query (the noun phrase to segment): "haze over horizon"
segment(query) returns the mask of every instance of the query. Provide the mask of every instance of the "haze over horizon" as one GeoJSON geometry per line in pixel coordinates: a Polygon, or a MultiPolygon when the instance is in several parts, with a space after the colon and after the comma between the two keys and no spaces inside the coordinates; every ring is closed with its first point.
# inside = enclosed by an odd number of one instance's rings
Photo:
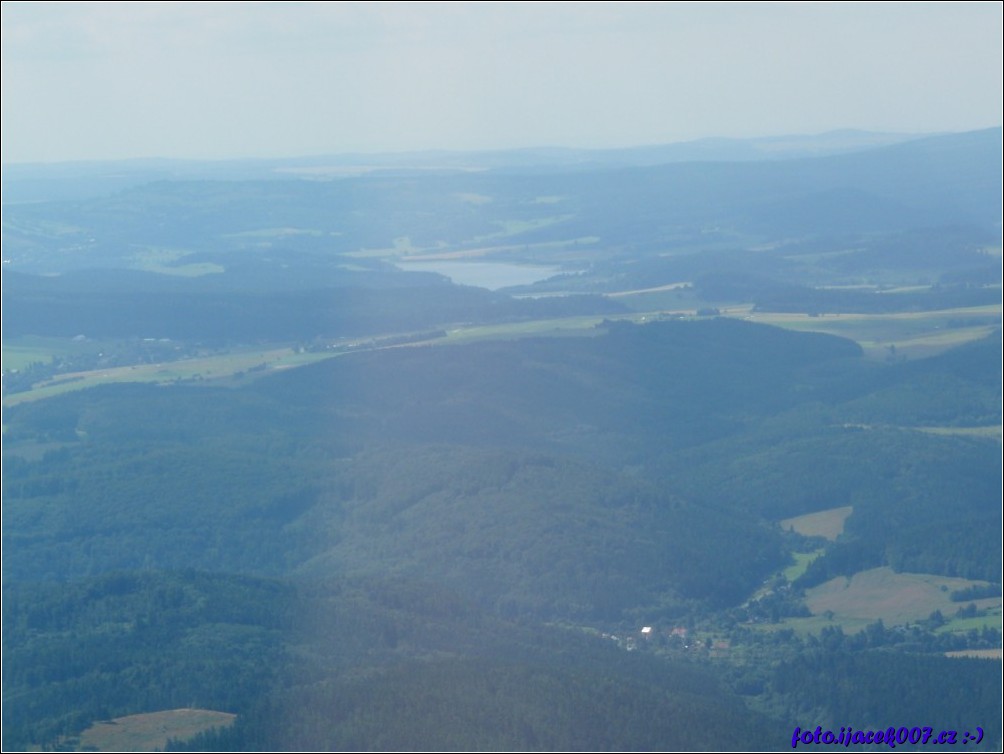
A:
{"type": "Polygon", "coordinates": [[[20,3],[3,3],[3,64],[2,157],[4,163],[142,158],[223,159],[438,150],[491,150],[548,146],[610,148],[683,142],[706,137],[744,138],[827,132],[840,129],[914,133],[969,131],[999,125],[1002,106],[1001,7],[999,3],[815,4],[601,3],[569,7],[557,4],[323,3],[20,3]]]}
{"type": "Polygon", "coordinates": [[[805,751],[815,744],[1002,751],[1002,200],[1001,3],[329,3],[3,2],[0,402],[2,406],[2,751],[805,751]]]}

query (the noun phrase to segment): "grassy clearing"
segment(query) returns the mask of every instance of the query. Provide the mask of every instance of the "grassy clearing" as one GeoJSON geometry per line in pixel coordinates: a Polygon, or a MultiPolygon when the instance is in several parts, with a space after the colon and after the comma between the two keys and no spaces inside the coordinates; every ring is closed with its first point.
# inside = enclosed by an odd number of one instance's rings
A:
{"type": "Polygon", "coordinates": [[[806,571],[811,563],[825,552],[823,548],[807,553],[793,553],[795,563],[789,566],[782,571],[783,576],[790,582],[794,582],[798,578],[806,571]]]}
{"type": "Polygon", "coordinates": [[[186,277],[196,277],[208,274],[215,274],[224,272],[225,268],[220,264],[205,262],[201,263],[179,264],[177,262],[192,252],[185,250],[150,247],[138,252],[130,257],[131,267],[134,269],[161,274],[186,277]]]}
{"type": "Polygon", "coordinates": [[[200,709],[176,709],[128,716],[95,723],[80,735],[79,749],[95,751],[126,751],[149,752],[164,750],[170,738],[185,740],[212,728],[223,728],[233,724],[236,714],[200,709]]]}
{"type": "Polygon", "coordinates": [[[806,314],[768,313],[753,312],[746,307],[737,307],[724,313],[790,329],[824,332],[852,339],[859,343],[869,357],[883,359],[891,356],[915,358],[936,354],[960,344],[986,336],[1000,327],[1002,306],[992,305],[925,312],[905,312],[886,314],[829,314],[813,317],[806,314]]]}
{"type": "Polygon", "coordinates": [[[4,397],[3,405],[8,406],[105,384],[127,382],[142,382],[165,383],[183,380],[214,380],[232,377],[236,374],[253,368],[276,369],[287,368],[330,358],[335,355],[329,352],[297,353],[291,348],[285,347],[265,350],[257,349],[173,362],[128,366],[65,374],[39,384],[28,392],[16,393],[4,397]]]}
{"type": "MultiPolygon", "coordinates": [[[[949,592],[984,583],[964,579],[912,573],[896,573],[886,566],[859,572],[850,578],[839,577],[806,591],[806,604],[816,617],[832,613],[836,622],[847,625],[862,621],[866,624],[881,619],[887,626],[908,623],[926,619],[936,609],[949,619],[963,604],[950,601],[949,592]]],[[[1000,597],[976,601],[977,607],[988,608],[995,605],[999,608],[1001,601],[1000,597]]],[[[1000,622],[999,609],[996,621],[1000,622]]]]}
{"type": "Polygon", "coordinates": [[[787,530],[791,529],[804,536],[820,536],[832,541],[843,532],[846,520],[853,511],[853,506],[844,506],[786,519],[780,522],[782,529],[787,530]]]}
{"type": "Polygon", "coordinates": [[[962,427],[922,427],[914,428],[918,431],[934,434],[943,435],[948,435],[986,438],[1001,441],[1002,437],[1002,425],[994,425],[992,426],[962,427]]]}
{"type": "Polygon", "coordinates": [[[889,344],[871,344],[861,343],[867,355],[874,357],[885,357],[889,352],[889,345],[895,346],[897,355],[912,358],[922,358],[935,355],[970,341],[977,340],[988,336],[1000,327],[999,325],[958,328],[935,332],[889,344]]]}
{"type": "Polygon", "coordinates": [[[1003,658],[1002,649],[974,649],[950,651],[945,653],[945,656],[950,657],[975,658],[984,659],[992,659],[999,660],[1003,658]]]}
{"type": "Polygon", "coordinates": [[[600,334],[596,326],[605,319],[600,316],[581,316],[553,319],[459,328],[448,331],[446,340],[447,344],[458,344],[481,340],[500,339],[513,339],[523,337],[555,335],[583,335],[600,334]]]}
{"type": "Polygon", "coordinates": [[[509,236],[546,227],[575,218],[574,215],[569,215],[557,215],[548,217],[529,220],[510,220],[496,221],[496,224],[501,228],[500,232],[481,237],[476,240],[484,240],[509,236]]]}
{"type": "Polygon", "coordinates": [[[860,618],[849,618],[845,616],[836,616],[830,617],[823,615],[800,618],[786,618],[776,624],[757,624],[757,629],[765,631],[776,631],[786,629],[792,629],[796,635],[803,638],[810,635],[818,635],[826,627],[839,627],[846,634],[854,634],[860,632],[876,621],[860,618]]]}
{"type": "Polygon", "coordinates": [[[48,364],[54,359],[53,351],[26,346],[11,346],[4,344],[2,348],[2,368],[4,372],[24,369],[34,363],[48,364]]]}
{"type": "Polygon", "coordinates": [[[661,292],[692,288],[693,282],[678,282],[660,286],[638,289],[617,291],[603,294],[608,297],[613,298],[642,294],[661,292]]]}
{"type": "MultiPolygon", "coordinates": [[[[861,631],[880,618],[886,627],[915,622],[928,618],[933,610],[908,620],[900,620],[880,615],[873,617],[849,615],[845,613],[824,613],[803,618],[787,618],[777,624],[761,624],[756,627],[761,630],[772,631],[783,629],[793,629],[798,636],[818,635],[823,628],[839,626],[844,633],[853,634],[861,631]]],[[[978,608],[987,610],[987,616],[961,619],[954,617],[955,611],[966,605],[962,603],[948,602],[950,608],[941,610],[947,622],[937,629],[937,633],[965,633],[972,629],[981,630],[985,627],[1001,630],[1000,598],[976,601],[978,608]]],[[[1000,652],[1000,650],[977,650],[982,651],[1000,652]]]]}
{"type": "Polygon", "coordinates": [[[986,611],[986,615],[966,618],[956,617],[954,611],[964,607],[970,603],[953,603],[953,615],[943,611],[944,617],[948,618],[948,623],[938,628],[936,633],[964,633],[974,629],[981,632],[985,627],[995,628],[1000,630],[1002,626],[1002,616],[1001,597],[973,601],[979,610],[986,611]]]}
{"type": "Polygon", "coordinates": [[[3,372],[15,369],[23,369],[33,363],[40,362],[47,365],[57,357],[77,355],[101,350],[106,344],[101,341],[89,340],[75,340],[71,338],[31,336],[24,336],[5,340],[2,345],[2,358],[3,372]]]}
{"type": "Polygon", "coordinates": [[[450,330],[447,335],[446,342],[451,344],[490,339],[511,339],[523,337],[544,336],[597,335],[603,331],[596,326],[607,320],[630,321],[638,323],[657,318],[657,314],[650,312],[617,315],[589,315],[501,324],[467,327],[450,330]]]}

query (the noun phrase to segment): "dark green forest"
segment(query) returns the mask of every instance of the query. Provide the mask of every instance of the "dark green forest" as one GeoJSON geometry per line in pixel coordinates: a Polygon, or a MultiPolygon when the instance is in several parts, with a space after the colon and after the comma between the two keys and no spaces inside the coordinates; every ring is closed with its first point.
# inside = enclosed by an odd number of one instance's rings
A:
{"type": "Polygon", "coordinates": [[[170,743],[175,750],[786,750],[796,726],[984,728],[983,751],[1001,743],[1001,536],[1000,129],[812,158],[672,160],[650,153],[597,153],[589,163],[561,154],[483,156],[485,170],[390,170],[338,180],[298,180],[258,163],[126,170],[105,182],[68,168],[26,169],[4,210],[3,607],[3,749],[74,749],[91,723],[137,713],[191,707],[236,713],[234,726],[170,743]],[[818,590],[877,568],[930,578],[937,607],[898,621],[809,609],[818,590]],[[45,379],[234,353],[252,347],[286,349],[304,361],[219,375],[115,383],[43,394],[45,379]],[[561,273],[528,285],[493,291],[394,266],[407,255],[476,253],[502,263],[549,265],[561,273]],[[780,521],[846,508],[839,530],[826,538],[780,521]],[[764,313],[799,315],[786,329],[745,320],[764,313]],[[904,356],[894,345],[919,333],[922,345],[904,356]],[[996,660],[945,655],[994,652],[996,660]]]}
{"type": "MultiPolygon", "coordinates": [[[[724,319],[613,326],[592,338],[524,340],[355,354],[256,381],[245,388],[112,386],[14,406],[6,412],[5,511],[5,685],[20,692],[4,706],[13,747],[72,733],[86,721],[148,709],[191,705],[245,712],[236,728],[196,743],[229,748],[408,748],[562,748],[736,747],[755,739],[770,747],[772,724],[748,711],[727,685],[710,696],[691,689],[662,657],[633,655],[554,623],[607,628],[697,620],[740,603],[785,562],[793,544],[774,523],[779,518],[842,503],[855,505],[845,533],[794,585],[801,588],[876,565],[993,581],[1000,519],[997,443],[897,429],[844,428],[863,403],[917,387],[922,365],[975,407],[987,393],[952,371],[949,355],[902,367],[865,364],[854,344],[828,336],[799,334],[724,319]],[[714,740],[701,720],[735,719],[714,740]],[[656,678],[646,686],[631,668],[640,661],[656,678]],[[336,700],[339,716],[310,717],[336,700]],[[431,724],[446,709],[456,725],[431,724]],[[75,704],[81,693],[95,701],[87,710],[75,704]],[[29,461],[31,447],[50,448],[29,461]]],[[[777,698],[811,697],[834,720],[852,714],[820,692],[778,683],[777,698]]],[[[1000,359],[1000,340],[960,349],[959,359],[1000,359]]],[[[962,692],[976,679],[959,661],[945,660],[962,692]]],[[[897,651],[885,673],[902,673],[909,656],[897,651]]],[[[853,677],[878,672],[872,664],[854,665],[842,669],[853,677]]],[[[979,682],[993,700],[994,675],[979,682]]]]}

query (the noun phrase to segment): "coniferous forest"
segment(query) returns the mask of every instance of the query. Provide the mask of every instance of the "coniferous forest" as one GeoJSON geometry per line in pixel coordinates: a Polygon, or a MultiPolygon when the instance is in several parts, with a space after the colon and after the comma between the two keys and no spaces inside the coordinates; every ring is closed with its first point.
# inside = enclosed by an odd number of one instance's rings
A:
{"type": "Polygon", "coordinates": [[[794,730],[953,730],[976,751],[1001,746],[1001,529],[1000,128],[808,157],[668,161],[615,151],[573,164],[496,153],[480,170],[398,168],[310,181],[268,162],[120,169],[112,185],[86,165],[5,168],[3,316],[3,750],[75,750],[93,724],[157,710],[204,709],[236,714],[233,724],[167,742],[175,750],[790,750],[794,730]],[[427,265],[444,262],[540,270],[532,282],[459,284],[427,265]]]}

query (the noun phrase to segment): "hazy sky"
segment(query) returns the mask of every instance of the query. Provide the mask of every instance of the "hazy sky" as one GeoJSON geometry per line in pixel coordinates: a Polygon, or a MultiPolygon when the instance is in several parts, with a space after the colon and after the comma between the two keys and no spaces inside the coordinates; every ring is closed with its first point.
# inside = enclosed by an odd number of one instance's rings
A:
{"type": "Polygon", "coordinates": [[[661,143],[711,136],[748,136],[819,132],[839,128],[917,132],[970,130],[1002,123],[1002,3],[492,3],[92,3],[2,2],[2,158],[4,162],[156,156],[212,158],[430,149],[474,149],[548,145],[603,147],[661,143]]]}

